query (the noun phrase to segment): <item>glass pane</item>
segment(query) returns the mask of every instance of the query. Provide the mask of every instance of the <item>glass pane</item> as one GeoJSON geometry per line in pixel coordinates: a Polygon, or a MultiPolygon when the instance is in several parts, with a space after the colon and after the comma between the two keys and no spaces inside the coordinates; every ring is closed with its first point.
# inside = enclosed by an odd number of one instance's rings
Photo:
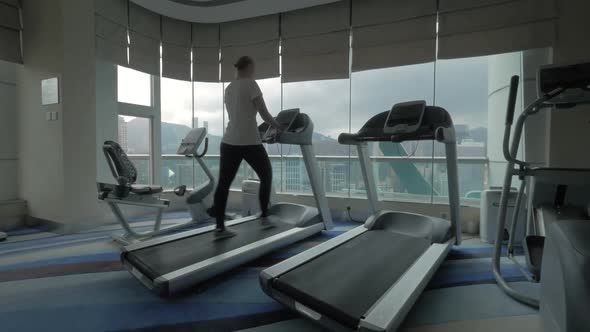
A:
{"type": "MultiPolygon", "coordinates": [[[[356,72],[352,74],[352,88],[351,131],[356,132],[373,116],[379,113],[390,110],[394,104],[415,100],[424,100],[429,104],[433,104],[434,84],[434,63],[412,65],[356,72]]],[[[375,183],[380,199],[389,200],[424,201],[430,201],[432,190],[432,149],[433,143],[429,141],[413,141],[399,144],[390,142],[370,143],[369,147],[375,178],[375,183]]],[[[351,167],[351,177],[350,181],[351,195],[356,196],[366,197],[366,191],[357,155],[356,149],[352,149],[350,154],[354,157],[351,167]]]]}
{"type": "MultiPolygon", "coordinates": [[[[212,174],[217,178],[219,173],[219,148],[224,130],[223,125],[223,83],[218,83],[194,82],[194,127],[204,127],[208,129],[209,146],[207,154],[204,159],[212,174]]],[[[205,182],[207,178],[201,168],[196,165],[195,170],[195,183],[197,186],[205,182]]]]}
{"type": "Polygon", "coordinates": [[[118,93],[118,101],[126,103],[147,106],[151,106],[151,78],[149,74],[137,71],[126,67],[118,66],[118,79],[117,83],[118,93]]]}
{"type": "MultiPolygon", "coordinates": [[[[288,83],[283,85],[283,109],[298,108],[304,113],[308,114],[314,123],[314,130],[313,143],[325,191],[329,195],[348,195],[349,147],[339,144],[337,140],[339,133],[349,132],[350,88],[350,81],[346,79],[336,80],[315,81],[288,83]]],[[[283,145],[282,152],[284,157],[283,166],[284,191],[291,192],[311,193],[311,189],[299,146],[283,145]]]]}
{"type": "MultiPolygon", "coordinates": [[[[460,199],[465,203],[478,204],[479,198],[486,182],[487,158],[493,164],[500,164],[502,171],[493,174],[490,185],[501,185],[503,177],[504,161],[502,153],[502,141],[509,81],[512,75],[520,75],[522,68],[522,52],[437,61],[436,104],[446,109],[452,116],[456,129],[459,164],[459,183],[460,199]]],[[[447,202],[446,164],[443,162],[435,164],[434,179],[438,194],[434,197],[434,202],[447,202]]],[[[435,153],[436,157],[445,157],[444,144],[436,143],[435,153]]]]}
{"type": "Polygon", "coordinates": [[[150,173],[151,156],[150,129],[151,121],[147,118],[132,117],[126,116],[118,116],[118,140],[120,145],[138,170],[138,177],[136,183],[141,184],[151,184],[150,173]]]}
{"type": "Polygon", "coordinates": [[[161,78],[161,143],[162,153],[161,184],[167,191],[181,185],[186,185],[190,188],[194,187],[193,178],[193,160],[176,154],[179,144],[186,135],[192,129],[192,86],[191,82],[165,78],[161,78]]]}

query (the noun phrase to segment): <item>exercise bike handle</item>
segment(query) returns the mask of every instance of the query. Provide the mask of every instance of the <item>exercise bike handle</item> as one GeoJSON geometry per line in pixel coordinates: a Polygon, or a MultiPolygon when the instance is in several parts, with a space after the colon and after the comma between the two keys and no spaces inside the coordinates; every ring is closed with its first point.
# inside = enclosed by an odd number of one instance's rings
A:
{"type": "Polygon", "coordinates": [[[507,109],[506,120],[505,124],[508,125],[512,125],[516,106],[516,102],[519,82],[519,75],[515,75],[511,77],[510,86],[507,109]]]}
{"type": "Polygon", "coordinates": [[[208,150],[208,137],[206,137],[205,140],[205,144],[203,152],[199,154],[195,155],[195,158],[201,158],[205,156],[208,150]]]}

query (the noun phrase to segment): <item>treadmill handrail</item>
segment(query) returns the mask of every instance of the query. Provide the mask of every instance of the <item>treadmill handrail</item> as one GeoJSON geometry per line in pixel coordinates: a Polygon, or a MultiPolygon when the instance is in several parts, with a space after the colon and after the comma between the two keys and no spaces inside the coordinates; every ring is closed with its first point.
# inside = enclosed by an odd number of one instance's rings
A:
{"type": "Polygon", "coordinates": [[[393,331],[397,330],[418,298],[425,288],[438,268],[444,260],[453,244],[452,240],[445,243],[434,243],[424,252],[404,274],[401,278],[394,283],[391,287],[368,311],[361,319],[359,325],[359,330],[377,331],[393,331]]]}

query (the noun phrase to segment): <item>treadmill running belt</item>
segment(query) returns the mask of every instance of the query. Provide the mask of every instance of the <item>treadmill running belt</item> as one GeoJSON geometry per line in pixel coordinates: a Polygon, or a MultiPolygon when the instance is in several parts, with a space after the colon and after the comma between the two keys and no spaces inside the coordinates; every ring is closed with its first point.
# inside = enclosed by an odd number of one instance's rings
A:
{"type": "Polygon", "coordinates": [[[283,232],[292,228],[293,225],[281,222],[274,222],[275,227],[265,229],[260,223],[259,219],[238,224],[229,228],[238,234],[234,237],[216,240],[214,236],[213,232],[209,232],[133,251],[127,254],[126,259],[136,268],[149,278],[153,280],[158,277],[177,270],[244,246],[257,241],[283,232]]]}
{"type": "Polygon", "coordinates": [[[430,245],[430,241],[423,239],[381,230],[368,231],[283,275],[274,281],[273,286],[278,290],[290,296],[298,302],[312,309],[330,317],[351,328],[356,329],[361,318],[382,295],[390,288],[430,245]]]}

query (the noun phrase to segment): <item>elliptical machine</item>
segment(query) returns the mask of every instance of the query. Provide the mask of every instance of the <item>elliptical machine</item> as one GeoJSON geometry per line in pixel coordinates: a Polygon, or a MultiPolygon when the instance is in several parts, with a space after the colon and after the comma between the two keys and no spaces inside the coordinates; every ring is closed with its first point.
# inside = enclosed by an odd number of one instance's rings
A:
{"type": "Polygon", "coordinates": [[[97,183],[99,200],[107,203],[124,230],[123,234],[114,234],[112,239],[123,245],[139,242],[165,233],[199,223],[209,218],[207,214],[207,206],[204,202],[215,187],[214,177],[202,159],[208,151],[207,128],[195,128],[190,131],[182,141],[178,149],[177,153],[188,158],[194,158],[205,173],[208,180],[192,191],[188,191],[185,184],[174,189],[174,193],[179,196],[187,195],[186,201],[192,220],[164,228],[161,227],[163,212],[170,204],[169,200],[158,197],[163,191],[162,186],[144,185],[135,184],[138,172],[136,168],[118,143],[111,141],[106,141],[103,146],[103,151],[112,174],[118,184],[102,183],[97,183]],[[121,210],[120,205],[156,208],[156,218],[150,231],[141,232],[134,230],[121,210]],[[203,152],[199,153],[198,149],[203,141],[205,145],[203,152]]]}
{"type": "Polygon", "coordinates": [[[518,118],[511,143],[510,139],[516,103],[519,77],[514,75],[511,79],[503,145],[504,156],[508,162],[500,204],[493,262],[493,271],[496,281],[502,290],[517,301],[541,309],[540,315],[546,331],[590,331],[590,317],[587,313],[590,302],[590,243],[590,216],[587,208],[590,201],[590,169],[570,168],[535,167],[529,163],[516,159],[525,122],[531,116],[547,108],[560,111],[585,103],[590,103],[590,63],[565,66],[546,66],[540,68],[538,78],[539,98],[524,110],[518,118]],[[501,275],[500,264],[511,184],[513,176],[518,176],[522,181],[515,205],[508,243],[508,256],[517,264],[513,256],[513,239],[524,194],[527,189],[527,235],[524,242],[525,256],[529,274],[522,268],[529,280],[542,283],[540,300],[512,288],[501,275]]]}

